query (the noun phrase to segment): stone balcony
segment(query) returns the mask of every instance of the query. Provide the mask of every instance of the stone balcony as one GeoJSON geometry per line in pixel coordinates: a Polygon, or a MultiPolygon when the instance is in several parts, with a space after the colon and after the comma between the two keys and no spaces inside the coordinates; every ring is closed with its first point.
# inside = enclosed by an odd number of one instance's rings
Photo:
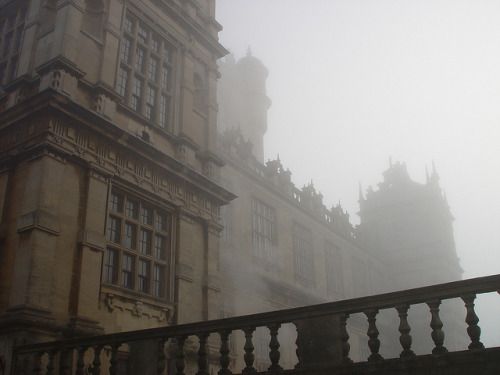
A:
{"type": "Polygon", "coordinates": [[[240,372],[244,375],[265,374],[416,374],[463,374],[500,374],[500,348],[486,348],[481,341],[481,331],[474,303],[477,295],[500,292],[500,275],[491,276],[397,292],[292,309],[168,327],[20,346],[14,349],[11,374],[91,374],[95,375],[106,374],[114,375],[123,374],[167,374],[228,375],[240,372]],[[446,329],[440,315],[440,306],[443,300],[461,300],[468,339],[468,350],[450,351],[446,348],[446,329]],[[407,313],[417,304],[427,306],[427,323],[430,327],[433,345],[427,354],[417,355],[412,349],[412,332],[407,313]],[[351,315],[362,313],[367,322],[368,354],[367,361],[355,362],[350,359],[350,339],[347,326],[351,315]],[[392,344],[398,345],[400,354],[392,358],[383,358],[380,352],[381,343],[378,320],[379,314],[386,310],[394,310],[398,317],[392,327],[399,335],[392,344]],[[268,332],[268,367],[261,372],[255,366],[254,331],[263,326],[268,332]],[[284,369],[280,360],[280,348],[285,345],[295,345],[297,362],[292,368],[284,369]],[[285,325],[294,325],[298,334],[295,342],[280,342],[279,331],[285,325]],[[238,332],[242,332],[244,337],[240,352],[235,352],[229,338],[238,332]],[[241,358],[241,371],[235,367],[235,358],[241,358]]]}

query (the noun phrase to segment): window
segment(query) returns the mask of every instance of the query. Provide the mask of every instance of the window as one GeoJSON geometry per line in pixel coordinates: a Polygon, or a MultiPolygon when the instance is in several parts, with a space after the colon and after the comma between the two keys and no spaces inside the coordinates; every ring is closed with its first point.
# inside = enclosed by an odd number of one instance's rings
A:
{"type": "Polygon", "coordinates": [[[126,38],[125,37],[122,41],[120,58],[122,62],[127,63],[131,62],[130,61],[130,55],[131,45],[132,43],[130,39],[126,38]]]}
{"type": "Polygon", "coordinates": [[[276,244],[276,217],[274,208],[267,205],[258,200],[254,199],[252,201],[252,242],[254,253],[257,257],[263,258],[269,261],[272,261],[274,256],[273,251],[276,244]]]}
{"type": "Polygon", "coordinates": [[[314,270],[313,255],[312,234],[310,230],[298,224],[295,224],[293,230],[293,247],[294,257],[295,275],[296,281],[304,286],[309,287],[314,286],[314,270]]]}
{"type": "Polygon", "coordinates": [[[118,251],[111,249],[107,249],[105,254],[104,271],[104,278],[105,282],[113,284],[117,282],[118,277],[117,273],[118,269],[118,251]]]}
{"type": "Polygon", "coordinates": [[[129,12],[123,20],[120,54],[120,62],[117,72],[115,89],[124,99],[124,103],[132,109],[142,115],[148,120],[163,129],[169,129],[169,117],[172,93],[172,46],[155,31],[129,12]]]}
{"type": "Polygon", "coordinates": [[[146,96],[146,111],[145,115],[149,120],[153,119],[154,114],[155,110],[156,92],[154,88],[150,86],[148,86],[146,96]]]}
{"type": "Polygon", "coordinates": [[[142,90],[142,81],[138,78],[136,77],[134,81],[133,91],[131,99],[131,107],[135,110],[139,110],[140,106],[142,90]]]}
{"type": "Polygon", "coordinates": [[[19,55],[22,44],[22,40],[24,33],[24,28],[26,16],[26,9],[22,7],[11,7],[0,14],[0,86],[9,82],[15,78],[19,59],[19,55]]]}
{"type": "Polygon", "coordinates": [[[150,58],[148,68],[148,79],[152,81],[154,81],[156,80],[157,68],[158,63],[156,59],[154,58],[150,58]]]}
{"type": "Polygon", "coordinates": [[[172,222],[171,215],[164,211],[117,190],[112,190],[109,200],[109,209],[107,221],[107,247],[104,258],[103,267],[103,282],[159,298],[165,298],[169,296],[167,288],[172,283],[166,278],[172,275],[167,271],[171,265],[171,228],[172,222]]]}
{"type": "Polygon", "coordinates": [[[327,289],[327,293],[331,295],[334,294],[343,294],[344,288],[343,280],[343,276],[342,257],[340,248],[329,241],[325,241],[325,259],[326,273],[327,289]]]}
{"type": "Polygon", "coordinates": [[[126,94],[126,89],[128,78],[128,71],[122,68],[119,69],[119,70],[117,82],[117,91],[121,96],[125,96],[126,94]]]}
{"type": "Polygon", "coordinates": [[[161,128],[166,128],[168,123],[168,114],[167,110],[168,106],[168,97],[162,95],[160,102],[160,120],[159,124],[161,128]]]}
{"type": "Polygon", "coordinates": [[[194,96],[193,103],[195,108],[202,112],[206,112],[207,108],[208,101],[207,94],[208,93],[205,81],[199,73],[195,73],[193,78],[194,90],[194,96]]]}

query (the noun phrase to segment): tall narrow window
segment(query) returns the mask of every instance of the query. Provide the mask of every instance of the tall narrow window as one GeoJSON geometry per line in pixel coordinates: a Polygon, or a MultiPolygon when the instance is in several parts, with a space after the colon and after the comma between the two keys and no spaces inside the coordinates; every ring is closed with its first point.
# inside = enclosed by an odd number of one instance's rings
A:
{"type": "Polygon", "coordinates": [[[149,86],[148,86],[146,94],[146,111],[145,115],[149,120],[153,119],[155,111],[156,93],[155,89],[153,87],[149,86]]]}
{"type": "Polygon", "coordinates": [[[271,207],[258,200],[254,199],[252,201],[252,242],[255,255],[268,261],[273,261],[275,247],[276,243],[276,217],[274,208],[271,207]]]}
{"type": "Polygon", "coordinates": [[[117,89],[118,93],[122,96],[125,96],[126,92],[127,85],[128,79],[128,72],[125,68],[120,68],[119,71],[117,82],[117,89]]]}
{"type": "Polygon", "coordinates": [[[106,249],[104,267],[104,277],[106,282],[112,284],[117,282],[118,260],[118,251],[111,249],[106,249]]]}
{"type": "Polygon", "coordinates": [[[149,261],[141,259],[139,262],[138,281],[138,290],[144,293],[149,293],[150,268],[150,264],[149,261]]]}
{"type": "Polygon", "coordinates": [[[129,289],[133,289],[134,287],[134,265],[135,261],[133,256],[128,254],[123,254],[122,259],[122,286],[129,289]]]}
{"type": "Polygon", "coordinates": [[[12,2],[11,6],[4,6],[0,15],[0,86],[8,83],[14,79],[16,75],[19,59],[19,55],[21,48],[24,31],[26,15],[26,10],[24,2],[12,2]]]}
{"type": "Polygon", "coordinates": [[[309,287],[314,286],[314,259],[312,239],[312,234],[310,230],[298,224],[295,224],[293,230],[293,247],[294,257],[295,275],[296,281],[304,286],[309,287]]]}
{"type": "Polygon", "coordinates": [[[137,76],[134,80],[133,94],[132,95],[131,101],[131,105],[134,110],[139,110],[140,106],[142,91],[142,82],[137,76]]]}

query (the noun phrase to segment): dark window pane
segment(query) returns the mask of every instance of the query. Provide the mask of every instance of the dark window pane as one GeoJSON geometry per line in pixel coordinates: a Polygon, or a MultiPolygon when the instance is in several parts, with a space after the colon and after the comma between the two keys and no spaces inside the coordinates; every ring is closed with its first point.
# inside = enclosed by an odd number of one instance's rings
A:
{"type": "Polygon", "coordinates": [[[116,283],[117,281],[118,252],[115,250],[107,248],[106,250],[104,266],[104,276],[105,282],[110,283],[116,283]]]}
{"type": "Polygon", "coordinates": [[[138,287],[139,291],[146,293],[150,292],[149,291],[150,269],[150,262],[145,260],[140,259],[142,260],[139,260],[138,281],[138,287]]]}
{"type": "Polygon", "coordinates": [[[152,236],[151,232],[147,230],[141,229],[141,231],[139,243],[139,249],[142,254],[146,254],[149,255],[151,254],[151,250],[152,236]]]}
{"type": "Polygon", "coordinates": [[[122,283],[123,287],[131,289],[133,289],[134,286],[133,281],[134,275],[133,277],[134,271],[134,257],[130,255],[126,254],[123,254],[122,263],[122,283]]]}
{"type": "Polygon", "coordinates": [[[155,297],[164,297],[165,293],[165,276],[164,267],[159,265],[155,265],[154,267],[153,284],[153,293],[155,297]]]}
{"type": "Polygon", "coordinates": [[[107,238],[110,241],[119,244],[120,242],[121,232],[120,234],[121,226],[121,221],[118,219],[113,217],[109,217],[108,219],[107,238]]]}
{"type": "Polygon", "coordinates": [[[135,249],[136,247],[137,229],[136,225],[130,223],[126,223],[125,225],[124,242],[124,246],[125,246],[131,249],[135,249]]]}

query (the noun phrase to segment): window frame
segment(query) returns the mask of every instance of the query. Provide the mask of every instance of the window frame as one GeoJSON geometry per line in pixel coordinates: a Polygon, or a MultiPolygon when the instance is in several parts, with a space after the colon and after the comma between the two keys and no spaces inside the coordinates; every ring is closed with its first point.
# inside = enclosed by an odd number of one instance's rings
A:
{"type": "Polygon", "coordinates": [[[292,231],[292,243],[294,262],[294,273],[296,282],[305,287],[314,287],[316,283],[315,279],[314,258],[314,251],[313,234],[311,229],[298,223],[294,223],[292,231]]]}
{"type": "Polygon", "coordinates": [[[106,220],[106,248],[103,259],[102,283],[107,286],[165,302],[171,302],[173,297],[174,269],[174,231],[175,222],[173,210],[162,206],[156,206],[152,202],[137,194],[118,187],[112,187],[109,193],[106,220]],[[149,232],[149,241],[145,248],[141,248],[141,232],[149,232]],[[162,238],[162,256],[157,252],[155,246],[157,237],[162,238]],[[148,221],[144,220],[143,213],[144,206],[151,212],[152,220],[148,221]],[[157,266],[162,269],[163,279],[159,282],[155,279],[157,266]],[[110,230],[112,223],[119,223],[118,237],[110,230]],[[129,241],[127,226],[134,227],[135,237],[129,241]],[[144,262],[148,263],[146,275],[140,273],[145,271],[144,262]],[[110,254],[114,254],[113,259],[110,260],[110,254]],[[130,241],[134,241],[133,246],[130,246],[130,241]],[[131,263],[126,259],[131,259],[131,263]]]}
{"type": "Polygon", "coordinates": [[[273,263],[276,259],[276,252],[278,243],[277,230],[277,220],[276,209],[261,200],[254,197],[251,200],[251,218],[252,222],[251,226],[252,232],[252,246],[253,254],[257,257],[273,263]]]}
{"type": "Polygon", "coordinates": [[[118,57],[117,73],[115,79],[115,91],[123,97],[123,105],[141,116],[148,122],[165,131],[172,131],[173,101],[174,58],[176,53],[175,45],[164,33],[157,30],[128,9],[122,22],[121,31],[120,51],[118,57]],[[150,87],[155,91],[154,98],[148,97],[148,91],[150,87]],[[138,79],[142,81],[141,87],[137,89],[135,81],[138,79]],[[141,59],[138,51],[144,51],[141,59]],[[128,74],[122,74],[122,69],[128,74]],[[125,85],[123,79],[127,79],[125,85]]]}

